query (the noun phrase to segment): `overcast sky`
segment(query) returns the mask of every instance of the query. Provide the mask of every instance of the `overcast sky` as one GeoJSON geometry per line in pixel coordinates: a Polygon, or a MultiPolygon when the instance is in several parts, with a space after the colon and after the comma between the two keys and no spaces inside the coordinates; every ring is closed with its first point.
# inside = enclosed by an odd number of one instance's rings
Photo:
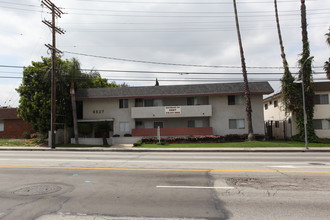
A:
{"type": "MultiPolygon", "coordinates": [[[[100,72],[103,77],[118,83],[125,82],[131,86],[153,86],[157,77],[160,85],[242,81],[239,50],[234,17],[232,0],[52,0],[65,14],[57,20],[57,25],[66,31],[64,35],[57,35],[57,48],[65,53],[61,56],[65,59],[78,58],[83,69],[108,70],[100,72]],[[164,65],[169,64],[186,64],[184,65],[164,65]]],[[[50,56],[44,44],[51,44],[51,31],[41,20],[50,20],[49,10],[41,5],[41,0],[0,0],[0,106],[18,106],[19,96],[14,90],[20,85],[23,69],[3,66],[28,66],[33,61],[40,61],[42,56],[50,56]]],[[[269,81],[276,92],[280,92],[280,79],[283,72],[275,20],[273,0],[237,0],[241,32],[250,81],[269,81]]],[[[330,55],[330,48],[325,42],[330,22],[330,0],[306,0],[309,38],[311,47],[311,53],[314,57],[314,70],[317,74],[314,79],[325,79],[322,67],[330,55]]],[[[297,61],[302,50],[300,20],[300,0],[278,0],[280,19],[285,49],[292,73],[297,73],[297,61]]]]}

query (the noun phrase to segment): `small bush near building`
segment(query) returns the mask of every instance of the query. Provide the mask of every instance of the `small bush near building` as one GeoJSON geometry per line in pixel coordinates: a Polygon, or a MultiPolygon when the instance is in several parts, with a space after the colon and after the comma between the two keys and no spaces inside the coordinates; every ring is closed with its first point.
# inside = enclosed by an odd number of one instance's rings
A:
{"type": "Polygon", "coordinates": [[[140,140],[136,142],[132,145],[135,147],[141,146],[142,144],[142,140],[140,140]]]}
{"type": "Polygon", "coordinates": [[[124,134],[124,137],[132,137],[132,135],[130,134],[124,134]]]}
{"type": "Polygon", "coordinates": [[[120,137],[120,135],[118,134],[114,134],[113,137],[120,137]]]}

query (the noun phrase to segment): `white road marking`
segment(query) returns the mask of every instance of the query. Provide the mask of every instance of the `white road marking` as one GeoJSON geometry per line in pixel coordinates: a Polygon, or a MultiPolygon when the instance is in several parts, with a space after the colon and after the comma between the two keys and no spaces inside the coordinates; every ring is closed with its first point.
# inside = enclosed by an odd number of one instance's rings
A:
{"type": "Polygon", "coordinates": [[[298,167],[290,165],[283,165],[281,166],[268,166],[266,167],[275,168],[298,168],[298,167]]]}
{"type": "Polygon", "coordinates": [[[177,188],[192,189],[234,189],[234,187],[213,187],[197,186],[155,186],[158,188],[177,188]]]}

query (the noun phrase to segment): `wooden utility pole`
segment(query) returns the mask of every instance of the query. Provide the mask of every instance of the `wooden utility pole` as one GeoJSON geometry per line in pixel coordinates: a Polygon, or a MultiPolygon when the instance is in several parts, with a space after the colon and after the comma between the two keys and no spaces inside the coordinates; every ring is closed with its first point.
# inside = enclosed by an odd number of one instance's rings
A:
{"type": "Polygon", "coordinates": [[[52,54],[52,58],[51,79],[51,141],[50,145],[52,149],[55,149],[55,144],[56,122],[56,69],[57,71],[56,64],[56,57],[57,53],[62,53],[56,47],[56,33],[63,34],[64,34],[64,31],[56,26],[56,18],[60,18],[63,13],[62,11],[49,0],[42,0],[42,4],[51,10],[52,17],[52,21],[43,20],[42,22],[48,26],[52,31],[52,45],[48,44],[44,45],[51,50],[52,54]]]}

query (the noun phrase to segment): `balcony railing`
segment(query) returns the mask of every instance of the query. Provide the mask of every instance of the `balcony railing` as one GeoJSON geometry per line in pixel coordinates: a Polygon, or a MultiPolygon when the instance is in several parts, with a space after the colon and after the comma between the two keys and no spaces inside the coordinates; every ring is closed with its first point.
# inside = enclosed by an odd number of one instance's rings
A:
{"type": "Polygon", "coordinates": [[[174,118],[179,117],[177,118],[184,117],[208,117],[212,116],[212,106],[210,105],[195,105],[191,106],[172,106],[150,107],[133,107],[131,113],[131,117],[136,119],[139,118],[174,118]]]}

